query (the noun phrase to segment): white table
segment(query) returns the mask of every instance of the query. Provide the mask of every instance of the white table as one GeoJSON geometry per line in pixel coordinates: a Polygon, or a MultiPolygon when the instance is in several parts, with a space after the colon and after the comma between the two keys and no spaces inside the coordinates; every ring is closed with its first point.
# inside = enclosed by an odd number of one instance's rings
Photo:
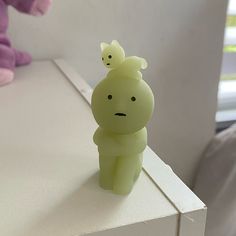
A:
{"type": "Polygon", "coordinates": [[[206,207],[148,147],[145,154],[144,170],[130,195],[126,197],[118,196],[102,189],[98,185],[98,154],[92,139],[93,133],[97,126],[92,116],[88,101],[91,95],[91,88],[62,60],[48,61],[34,62],[30,66],[17,69],[16,79],[11,85],[0,88],[0,188],[0,236],[65,236],[98,235],[111,236],[115,235],[180,236],[203,236],[204,232],[206,212],[206,207]]]}

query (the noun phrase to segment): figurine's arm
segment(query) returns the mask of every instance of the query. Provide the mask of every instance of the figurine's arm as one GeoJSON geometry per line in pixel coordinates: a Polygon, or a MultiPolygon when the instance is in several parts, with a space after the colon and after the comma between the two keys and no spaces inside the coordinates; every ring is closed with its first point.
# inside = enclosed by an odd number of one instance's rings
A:
{"type": "Polygon", "coordinates": [[[98,147],[99,153],[103,155],[119,156],[124,155],[131,155],[143,152],[147,144],[147,131],[145,127],[141,130],[133,134],[127,135],[110,135],[102,130],[101,128],[98,128],[95,133],[93,137],[94,142],[98,147]]]}
{"type": "Polygon", "coordinates": [[[23,13],[25,13],[35,15],[43,15],[48,9],[51,3],[51,0],[5,0],[5,3],[8,5],[10,5],[17,9],[19,11],[23,13]]]}
{"type": "Polygon", "coordinates": [[[137,132],[129,135],[122,135],[119,137],[118,138],[119,142],[122,147],[122,155],[131,155],[143,152],[147,145],[147,131],[145,127],[144,128],[137,132]]]}
{"type": "Polygon", "coordinates": [[[98,146],[100,142],[98,141],[101,140],[102,136],[102,129],[99,127],[98,127],[93,136],[93,140],[96,145],[98,146]]]}
{"type": "Polygon", "coordinates": [[[122,144],[115,138],[116,135],[108,133],[99,127],[95,132],[93,138],[94,143],[98,146],[98,150],[100,155],[111,156],[117,156],[121,155],[123,148],[122,144]]]}

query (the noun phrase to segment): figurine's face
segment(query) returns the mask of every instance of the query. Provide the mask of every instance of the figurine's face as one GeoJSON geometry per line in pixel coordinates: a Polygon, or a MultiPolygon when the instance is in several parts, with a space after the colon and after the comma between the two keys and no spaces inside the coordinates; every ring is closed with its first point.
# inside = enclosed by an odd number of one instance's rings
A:
{"type": "Polygon", "coordinates": [[[106,47],[105,47],[102,52],[102,60],[104,64],[107,68],[115,68],[121,64],[124,60],[125,59],[125,55],[123,49],[116,45],[110,45],[106,47]]]}
{"type": "Polygon", "coordinates": [[[151,117],[153,111],[154,105],[154,99],[153,94],[150,88],[143,79],[140,80],[127,78],[107,78],[100,82],[95,89],[93,93],[92,100],[92,111],[95,118],[99,126],[111,132],[122,134],[127,134],[135,132],[143,128],[147,123],[151,117]]]}

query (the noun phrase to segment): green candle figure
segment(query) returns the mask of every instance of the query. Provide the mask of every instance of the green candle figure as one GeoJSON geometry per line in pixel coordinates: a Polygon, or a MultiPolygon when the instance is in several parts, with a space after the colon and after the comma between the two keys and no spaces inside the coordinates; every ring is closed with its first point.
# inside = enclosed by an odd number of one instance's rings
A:
{"type": "Polygon", "coordinates": [[[133,56],[131,57],[125,57],[125,53],[123,49],[117,41],[113,40],[111,44],[101,43],[102,55],[102,60],[105,66],[111,68],[106,77],[95,87],[92,97],[92,112],[99,126],[95,133],[93,138],[95,143],[98,147],[100,168],[99,181],[102,188],[111,190],[117,194],[125,195],[130,192],[141,171],[142,167],[143,152],[147,144],[147,131],[145,126],[150,119],[152,115],[154,107],[154,98],[151,89],[143,79],[140,69],[145,69],[147,66],[145,59],[133,56]]]}

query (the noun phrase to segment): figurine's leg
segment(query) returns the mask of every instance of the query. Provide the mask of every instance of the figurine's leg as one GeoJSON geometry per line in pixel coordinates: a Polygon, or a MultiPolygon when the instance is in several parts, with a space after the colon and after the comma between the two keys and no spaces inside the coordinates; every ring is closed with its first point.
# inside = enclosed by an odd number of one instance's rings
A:
{"type": "Polygon", "coordinates": [[[8,45],[2,44],[0,42],[0,87],[9,83],[13,80],[14,76],[15,60],[15,56],[13,50],[8,45]]]}
{"type": "Polygon", "coordinates": [[[113,185],[113,181],[114,177],[115,168],[117,157],[112,156],[108,156],[100,155],[99,158],[99,164],[100,168],[99,179],[100,186],[105,189],[112,189],[113,185]]]}
{"type": "Polygon", "coordinates": [[[132,189],[134,183],[134,179],[137,172],[137,169],[140,158],[140,154],[133,154],[135,155],[123,156],[118,157],[118,159],[116,165],[116,170],[114,178],[113,191],[118,194],[125,195],[129,193],[132,189]]]}
{"type": "Polygon", "coordinates": [[[22,52],[15,49],[13,49],[15,54],[15,65],[18,66],[26,65],[31,63],[32,59],[32,57],[26,52],[22,52]]]}
{"type": "Polygon", "coordinates": [[[136,172],[134,177],[134,181],[136,181],[137,180],[139,176],[141,171],[142,171],[143,156],[143,153],[141,153],[140,152],[139,157],[137,164],[136,172]]]}

